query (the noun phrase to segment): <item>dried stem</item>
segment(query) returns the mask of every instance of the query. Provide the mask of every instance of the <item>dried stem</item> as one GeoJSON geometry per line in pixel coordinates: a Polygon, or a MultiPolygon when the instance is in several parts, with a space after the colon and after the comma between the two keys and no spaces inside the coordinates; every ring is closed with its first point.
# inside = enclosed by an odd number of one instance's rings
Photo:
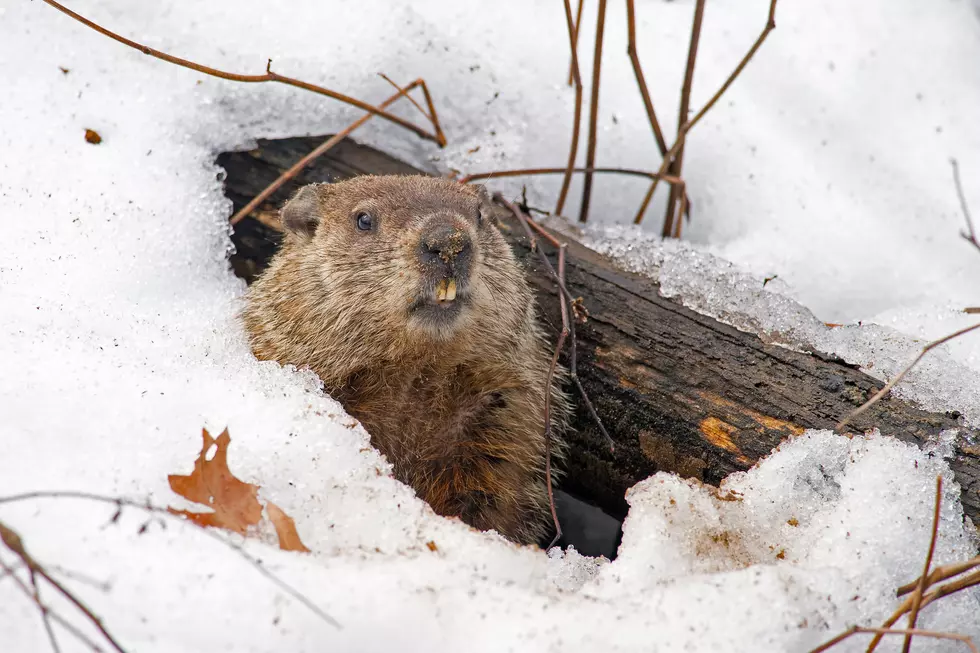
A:
{"type": "MultiPolygon", "coordinates": [[[[915,629],[923,594],[926,588],[926,584],[929,574],[938,534],[942,493],[942,477],[937,475],[936,486],[936,494],[933,521],[930,542],[925,561],[924,568],[920,581],[912,597],[912,605],[909,614],[907,629],[911,631],[915,629]]],[[[911,645],[912,634],[907,634],[904,641],[902,653],[908,653],[911,645]]]]}
{"type": "Polygon", "coordinates": [[[580,23],[583,0],[579,1],[578,11],[579,13],[578,22],[572,24],[570,0],[564,0],[564,6],[571,53],[571,78],[574,83],[575,99],[573,121],[573,129],[566,168],[555,210],[555,215],[560,215],[563,210],[570,184],[577,153],[580,131],[583,91],[577,55],[577,27],[580,23]]]}
{"type": "MultiPolygon", "coordinates": [[[[368,113],[352,123],[342,130],[328,139],[287,170],[231,217],[230,222],[233,226],[249,215],[263,202],[284,184],[297,175],[308,165],[331,149],[350,134],[372,118],[376,114],[368,113]]],[[[390,105],[402,97],[407,97],[408,93],[416,87],[421,86],[429,105],[433,123],[438,130],[438,120],[424,82],[421,78],[414,81],[403,89],[391,82],[399,91],[380,104],[382,108],[390,105]]]]}
{"type": "MultiPolygon", "coordinates": [[[[665,156],[658,174],[662,177],[665,173],[679,150],[683,145],[689,132],[718,101],[742,71],[761,46],[769,34],[775,27],[775,12],[777,0],[770,0],[768,19],[766,25],[752,46],[720,88],[694,117],[681,126],[674,144],[670,148],[665,156]]],[[[634,220],[636,224],[640,223],[652,197],[656,189],[658,180],[655,180],[648,191],[634,220]]]]}
{"type": "MultiPolygon", "coordinates": [[[[587,169],[594,167],[596,148],[596,138],[599,100],[601,64],[604,30],[606,7],[606,0],[598,0],[598,12],[592,76],[590,108],[589,131],[585,165],[587,169]]],[[[583,183],[583,191],[579,216],[579,221],[584,223],[587,219],[592,189],[592,172],[586,171],[583,183]]]]}
{"type": "MultiPolygon", "coordinates": [[[[120,497],[111,497],[92,493],[76,491],[36,491],[0,497],[0,505],[38,499],[59,499],[70,498],[114,505],[118,514],[122,507],[131,507],[152,514],[186,523],[186,519],[163,508],[120,497]]],[[[219,535],[213,529],[202,527],[201,532],[234,551],[267,579],[307,608],[323,621],[337,628],[341,628],[340,624],[317,606],[307,597],[266,568],[259,560],[248,553],[240,546],[219,535]]]]}
{"type": "MultiPolygon", "coordinates": [[[[961,562],[937,567],[930,573],[925,586],[931,586],[944,580],[954,577],[971,570],[980,567],[980,556],[961,562]]],[[[900,597],[910,593],[918,587],[920,581],[916,580],[901,587],[897,590],[896,595],[900,597]]]]}
{"type": "MultiPolygon", "coordinates": [[[[697,0],[695,9],[684,80],[682,86],[678,118],[678,135],[687,122],[690,103],[690,97],[704,12],[705,0],[697,0]]],[[[670,191],[665,214],[662,235],[666,237],[672,236],[675,231],[674,221],[675,217],[675,209],[679,200],[678,185],[672,185],[670,191]]],[[[679,138],[680,144],[671,158],[668,170],[673,175],[679,177],[682,172],[684,149],[684,142],[679,138]]]]}
{"type": "Polygon", "coordinates": [[[963,642],[974,653],[980,653],[970,637],[965,635],[917,629],[904,629],[874,628],[854,626],[816,648],[812,649],[809,653],[822,653],[830,648],[856,634],[861,633],[875,633],[879,637],[886,635],[893,635],[918,636],[952,640],[963,642]]]}
{"type": "Polygon", "coordinates": [[[42,0],[47,4],[103,35],[152,57],[211,76],[232,81],[247,83],[275,82],[299,88],[335,99],[381,117],[415,133],[422,138],[434,141],[441,146],[445,145],[445,139],[437,127],[434,134],[406,120],[361,100],[301,80],[280,75],[271,70],[271,59],[268,63],[265,74],[248,75],[226,72],[174,56],[149,47],[115,33],[65,7],[54,0],[42,0]]]}
{"type": "MultiPolygon", "coordinates": [[[[458,183],[466,183],[482,179],[497,178],[551,174],[566,174],[567,168],[528,168],[520,169],[493,171],[470,174],[461,178],[458,183]]],[[[572,168],[572,173],[584,173],[588,172],[599,173],[620,174],[630,176],[638,176],[650,179],[662,179],[667,182],[679,184],[683,183],[681,179],[667,175],[660,176],[656,173],[644,170],[612,167],[598,167],[586,168],[572,168]]]]}
{"type": "MultiPolygon", "coordinates": [[[[579,33],[579,28],[581,24],[584,0],[578,0],[576,15],[574,20],[569,27],[569,31],[571,38],[571,46],[573,61],[570,65],[567,85],[572,86],[574,79],[574,71],[575,67],[574,60],[577,54],[577,49],[579,33]]],[[[570,8],[568,13],[570,16],[570,8]]]]}
{"type": "Polygon", "coordinates": [[[915,367],[929,351],[953,339],[980,328],[980,323],[962,329],[927,344],[913,361],[865,403],[850,413],[836,425],[835,431],[839,432],[854,419],[862,414],[881,399],[915,367]]]}
{"type": "Polygon", "coordinates": [[[967,231],[961,232],[961,236],[980,251],[980,241],[975,230],[960,178],[958,162],[955,158],[951,158],[950,161],[952,168],[955,187],[967,226],[967,231]]]}
{"type": "Polygon", "coordinates": [[[45,624],[53,638],[48,621],[48,609],[41,602],[36,590],[36,576],[43,578],[65,598],[84,614],[86,618],[101,634],[110,645],[119,653],[126,652],[103,624],[100,618],[93,613],[84,603],[58,581],[49,575],[45,568],[36,561],[27,551],[20,536],[4,523],[0,521],[0,541],[23,562],[27,569],[35,590],[32,595],[44,616],[45,624]]]}
{"type": "Polygon", "coordinates": [[[667,154],[667,145],[657,118],[641,66],[636,48],[635,12],[634,0],[626,0],[628,35],[628,45],[627,50],[652,130],[662,156],[667,154]]]}
{"type": "MultiPolygon", "coordinates": [[[[615,451],[615,444],[605,428],[579,378],[577,372],[577,341],[575,331],[575,320],[570,308],[575,301],[567,289],[565,282],[565,254],[567,246],[532,220],[517,206],[504,198],[500,193],[495,193],[493,199],[510,211],[522,226],[533,250],[537,252],[539,258],[556,283],[559,291],[559,302],[562,321],[562,328],[557,341],[548,379],[548,388],[552,383],[557,362],[567,337],[569,344],[569,374],[576,386],[593,419],[607,443],[611,452],[615,451]],[[541,248],[536,245],[537,241],[534,230],[558,250],[558,270],[556,271],[550,260],[541,248]]],[[[545,404],[546,414],[545,434],[546,438],[546,469],[551,470],[550,450],[551,430],[549,410],[550,392],[545,404]]],[[[547,483],[552,513],[558,534],[549,546],[553,546],[560,536],[561,531],[554,505],[551,483],[551,477],[549,472],[547,483]]]]}

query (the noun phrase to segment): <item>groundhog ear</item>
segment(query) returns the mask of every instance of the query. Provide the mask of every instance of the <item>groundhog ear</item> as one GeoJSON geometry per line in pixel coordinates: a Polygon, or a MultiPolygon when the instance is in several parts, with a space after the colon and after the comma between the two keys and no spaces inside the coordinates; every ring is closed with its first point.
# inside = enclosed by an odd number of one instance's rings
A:
{"type": "Polygon", "coordinates": [[[320,220],[319,185],[312,184],[303,187],[294,195],[280,211],[280,221],[285,231],[305,237],[312,237],[320,220]]]}

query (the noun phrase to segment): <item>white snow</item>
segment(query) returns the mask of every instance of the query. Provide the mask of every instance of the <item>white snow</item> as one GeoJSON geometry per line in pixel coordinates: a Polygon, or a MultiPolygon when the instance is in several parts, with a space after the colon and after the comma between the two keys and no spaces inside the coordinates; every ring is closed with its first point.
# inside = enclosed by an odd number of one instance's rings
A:
{"type": "MultiPolygon", "coordinates": [[[[508,650],[805,651],[854,623],[880,623],[896,606],[893,589],[917,576],[928,540],[935,475],[948,476],[937,563],[962,560],[978,550],[960,523],[959,491],[943,461],[879,435],[852,440],[809,432],[725,486],[742,499],[719,502],[712,490],[661,474],[634,487],[620,558],[605,565],[572,552],[549,556],[436,516],[388,473],[387,464],[310,374],[251,359],[237,318],[243,287],[227,267],[229,202],[222,195],[215,153],[248,146],[255,138],[336,131],[360,112],[290,88],[219,81],[151,59],[96,34],[38,1],[0,5],[0,216],[6,241],[0,269],[0,497],[33,490],[88,491],[183,507],[167,486],[167,474],[190,472],[203,428],[231,430],[230,468],[293,517],[311,554],[283,552],[249,539],[243,547],[343,625],[335,630],[263,577],[238,555],[193,526],[153,520],[133,508],[111,523],[114,507],[69,498],[0,504],[0,519],[18,531],[38,561],[111,584],[107,591],[73,578],[65,579],[131,651],[508,650]],[[102,134],[98,147],[83,141],[86,127],[102,134]]],[[[650,244],[641,255],[659,257],[655,270],[619,251],[687,303],[791,346],[835,351],[887,377],[918,347],[907,336],[935,337],[964,323],[956,309],[979,304],[980,257],[956,236],[962,224],[946,158],[959,157],[970,204],[980,207],[980,86],[971,63],[980,60],[980,22],[967,0],[922,4],[912,0],[785,2],[777,14],[778,28],[731,91],[692,136],[685,163],[695,217],[687,233],[697,247],[650,244]],[[909,335],[869,326],[821,331],[820,321],[885,323],[909,335]],[[780,275],[760,296],[758,277],[780,275]]],[[[489,6],[455,2],[297,1],[286,7],[248,0],[185,4],[79,0],[71,8],[153,47],[235,72],[261,72],[270,56],[275,70],[374,101],[391,93],[376,71],[404,83],[422,74],[429,80],[451,144],[444,152],[378,120],[357,138],[438,170],[562,164],[572,111],[560,3],[509,0],[489,6]]],[[[622,3],[610,3],[599,153],[604,165],[657,166],[624,51],[622,3]]],[[[672,122],[692,2],[639,2],[640,51],[665,128],[672,122]]],[[[767,2],[712,1],[708,7],[693,105],[707,99],[763,25],[767,2]]],[[[980,417],[977,346],[959,343],[922,370],[905,391],[926,405],[980,417]]],[[[0,575],[0,650],[18,653],[48,650],[41,619],[9,579],[0,575]]],[[[960,594],[923,611],[921,625],[980,636],[977,594],[960,594]]],[[[627,222],[644,186],[608,177],[597,184],[593,206],[597,223],[627,222]]],[[[558,180],[532,181],[532,203],[548,205],[558,180]]],[[[45,587],[41,596],[81,624],[66,603],[45,587]]],[[[663,205],[654,203],[646,229],[656,232],[663,205]]],[[[922,641],[913,650],[949,650],[949,642],[922,641]]],[[[87,650],[61,632],[62,651],[87,650]]],[[[602,231],[607,247],[623,244],[602,231]]]]}

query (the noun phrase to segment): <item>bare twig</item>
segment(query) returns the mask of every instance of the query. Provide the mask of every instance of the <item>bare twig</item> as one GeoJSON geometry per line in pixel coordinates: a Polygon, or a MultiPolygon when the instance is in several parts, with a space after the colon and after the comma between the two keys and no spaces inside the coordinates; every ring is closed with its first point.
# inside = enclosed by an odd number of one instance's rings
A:
{"type": "MultiPolygon", "coordinates": [[[[35,588],[36,584],[35,576],[40,576],[85,615],[86,619],[97,629],[109,644],[119,653],[125,653],[124,649],[103,624],[101,619],[97,616],[78,598],[58,581],[49,575],[45,568],[36,561],[27,551],[20,536],[4,523],[0,521],[0,541],[23,562],[27,569],[35,588]]],[[[45,619],[45,626],[49,628],[47,608],[43,606],[36,591],[32,593],[45,619]]]]}
{"type": "Polygon", "coordinates": [[[438,129],[432,133],[406,120],[361,100],[301,80],[280,75],[271,70],[271,59],[268,63],[265,74],[247,75],[227,72],[206,66],[165,53],[124,37],[74,12],[54,0],[42,0],[47,4],[97,32],[129,47],[155,58],[214,77],[244,83],[254,83],[275,82],[299,88],[335,99],[381,117],[415,133],[422,138],[435,141],[441,146],[445,145],[445,140],[438,129]]]}
{"type": "Polygon", "coordinates": [[[968,228],[965,232],[961,232],[961,236],[980,251],[980,241],[975,230],[960,178],[958,162],[955,158],[950,158],[950,161],[953,173],[954,183],[964,217],[968,228]]]}
{"type": "MultiPolygon", "coordinates": [[[[589,128],[585,167],[588,169],[594,167],[596,148],[596,138],[598,114],[601,65],[604,30],[606,7],[606,0],[598,0],[598,13],[592,75],[589,128]]],[[[583,191],[578,221],[583,222],[587,220],[592,188],[592,173],[587,171],[583,181],[583,191]]]]}
{"type": "MultiPolygon", "coordinates": [[[[915,629],[923,595],[929,574],[938,534],[942,493],[942,477],[937,475],[936,484],[936,495],[932,528],[930,542],[925,561],[924,568],[920,581],[912,597],[912,605],[909,614],[907,629],[911,631],[915,629]]],[[[908,653],[911,645],[912,634],[907,634],[904,641],[902,653],[908,653]]]]}
{"type": "MultiPolygon", "coordinates": [[[[577,53],[577,49],[579,33],[579,28],[581,24],[584,0],[578,0],[576,15],[574,21],[570,26],[571,45],[573,60],[577,53]]],[[[567,85],[572,86],[574,79],[574,63],[570,63],[567,85]]]]}
{"type": "MultiPolygon", "coordinates": [[[[572,23],[570,0],[564,0],[564,6],[571,53],[571,78],[574,83],[574,90],[575,96],[572,139],[569,148],[568,161],[555,209],[555,215],[561,215],[569,188],[576,157],[580,132],[583,92],[582,83],[577,55],[577,27],[581,22],[572,23]]],[[[580,0],[578,8],[580,22],[583,0],[580,0]]]]}
{"type": "MultiPolygon", "coordinates": [[[[980,567],[980,556],[966,561],[936,567],[930,574],[926,582],[926,586],[931,586],[950,578],[952,578],[971,570],[980,567]]],[[[900,597],[910,593],[918,587],[920,581],[916,580],[901,587],[897,590],[896,595],[900,597]]]]}
{"type": "MultiPolygon", "coordinates": [[[[0,505],[25,501],[29,500],[71,498],[115,505],[117,510],[124,506],[138,509],[152,514],[186,523],[185,518],[164,508],[120,497],[111,497],[92,493],[76,491],[36,491],[0,497],[0,505]]],[[[256,571],[307,608],[323,621],[337,628],[342,627],[338,622],[322,610],[303,594],[270,571],[257,559],[245,551],[243,547],[221,536],[211,528],[201,527],[201,532],[225,546],[233,550],[253,567],[256,571]]]]}
{"type": "Polygon", "coordinates": [[[40,594],[40,589],[37,582],[37,573],[33,570],[29,570],[29,574],[33,598],[37,606],[42,617],[42,621],[52,649],[56,653],[60,653],[60,647],[52,627],[50,612],[49,608],[41,601],[40,594]]]}
{"type": "Polygon", "coordinates": [[[641,66],[636,48],[635,9],[633,0],[626,0],[628,36],[628,45],[627,50],[651,127],[661,155],[667,155],[667,145],[657,118],[641,66]]]}
{"type": "MultiPolygon", "coordinates": [[[[562,321],[562,327],[556,346],[548,381],[549,389],[553,380],[556,364],[567,337],[569,344],[569,373],[598,428],[609,446],[610,452],[615,451],[615,444],[605,428],[580,380],[577,371],[577,341],[575,331],[575,320],[570,308],[576,303],[565,285],[565,255],[567,246],[532,220],[515,205],[504,198],[500,193],[495,193],[493,199],[510,211],[522,226],[533,250],[537,252],[539,258],[554,280],[559,290],[559,302],[562,321]],[[541,248],[536,245],[537,241],[534,231],[558,249],[558,270],[556,271],[550,260],[541,248]]],[[[555,512],[549,474],[548,481],[548,488],[553,516],[558,534],[549,546],[553,546],[561,534],[561,528],[555,512]]],[[[550,470],[550,417],[545,424],[546,444],[546,468],[550,470]]],[[[546,398],[546,415],[551,402],[546,398]]]]}
{"type": "MultiPolygon", "coordinates": [[[[502,170],[469,174],[459,179],[459,183],[469,183],[480,179],[499,178],[519,176],[527,176],[551,174],[562,174],[566,172],[567,168],[528,168],[524,169],[502,170]]],[[[644,177],[650,179],[662,179],[670,183],[683,183],[681,179],[668,175],[659,176],[655,173],[645,170],[611,167],[595,167],[589,168],[572,168],[572,173],[583,173],[587,172],[617,174],[644,177]]]]}
{"type": "MultiPolygon", "coordinates": [[[[235,225],[250,214],[264,201],[284,184],[297,175],[308,165],[331,149],[355,130],[371,119],[375,114],[368,113],[352,123],[316,148],[283,173],[260,193],[231,217],[230,224],[235,225]]],[[[378,106],[387,107],[402,97],[406,97],[411,90],[418,86],[422,87],[429,105],[433,124],[438,127],[438,120],[434,109],[425,86],[425,82],[420,77],[404,88],[394,86],[400,90],[378,106]]]]}
{"type": "Polygon", "coordinates": [[[38,609],[42,614],[46,613],[50,619],[56,623],[96,653],[103,653],[103,649],[84,633],[73,624],[62,617],[41,601],[15,573],[13,568],[0,559],[0,569],[12,577],[15,584],[22,593],[35,604],[38,609]]]}
{"type": "Polygon", "coordinates": [[[874,628],[854,626],[825,643],[811,650],[810,653],[822,653],[830,648],[856,634],[861,633],[875,633],[879,636],[892,635],[918,636],[952,640],[963,642],[974,653],[980,653],[970,637],[965,635],[917,629],[904,629],[874,628]]]}
{"type": "MultiPolygon", "coordinates": [[[[690,103],[690,97],[704,12],[705,0],[697,0],[692,25],[692,29],[684,80],[682,86],[678,118],[678,135],[680,138],[681,130],[687,122],[690,103]]],[[[674,223],[676,203],[680,200],[677,185],[672,185],[669,194],[662,233],[664,237],[672,236],[675,231],[674,223]]],[[[681,177],[684,151],[684,144],[679,137],[680,144],[671,158],[668,170],[674,176],[681,177]]]]}
{"type": "MultiPolygon", "coordinates": [[[[690,131],[717,102],[742,71],[761,46],[769,34],[775,27],[775,13],[777,0],[770,0],[768,19],[766,25],[752,46],[719,89],[694,117],[686,122],[679,130],[676,140],[665,156],[658,174],[662,176],[666,173],[667,169],[679,150],[683,145],[687,135],[690,131]]],[[[634,220],[638,225],[642,220],[646,209],[656,189],[658,180],[655,180],[648,191],[634,220]]]]}
{"type": "Polygon", "coordinates": [[[847,424],[870,408],[882,398],[914,368],[929,351],[953,339],[980,328],[980,323],[962,329],[927,344],[913,361],[865,403],[850,413],[836,425],[835,431],[840,432],[847,424]]]}

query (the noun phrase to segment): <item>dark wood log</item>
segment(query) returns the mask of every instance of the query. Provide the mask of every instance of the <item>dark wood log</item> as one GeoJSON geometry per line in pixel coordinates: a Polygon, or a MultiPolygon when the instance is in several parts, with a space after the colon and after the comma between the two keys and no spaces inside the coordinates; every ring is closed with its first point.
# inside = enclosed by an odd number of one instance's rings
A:
{"type": "MultiPolygon", "coordinates": [[[[759,338],[692,311],[660,295],[655,281],[617,269],[609,260],[574,242],[568,244],[567,286],[573,296],[581,296],[590,317],[578,327],[579,375],[617,447],[611,454],[582,402],[577,402],[563,488],[620,519],[626,513],[624,490],[656,471],[670,471],[715,485],[733,471],[745,470],[786,438],[807,428],[829,428],[884,385],[833,356],[800,353],[762,342],[759,338]]],[[[275,213],[296,186],[315,181],[333,181],[359,174],[418,174],[415,169],[376,150],[345,140],[236,228],[232,239],[238,251],[230,258],[237,273],[248,281],[263,268],[278,244],[275,213]]],[[[255,151],[220,154],[217,162],[226,169],[225,190],[237,210],[325,137],[260,141],[255,151]]],[[[858,432],[875,427],[921,446],[948,428],[966,428],[957,413],[940,414],[924,411],[901,399],[889,396],[855,421],[852,428],[858,432]]],[[[557,288],[532,252],[518,224],[504,222],[506,234],[536,288],[542,318],[551,334],[561,327],[557,288]]],[[[961,488],[965,513],[980,524],[980,447],[958,446],[950,463],[961,488]]]]}

